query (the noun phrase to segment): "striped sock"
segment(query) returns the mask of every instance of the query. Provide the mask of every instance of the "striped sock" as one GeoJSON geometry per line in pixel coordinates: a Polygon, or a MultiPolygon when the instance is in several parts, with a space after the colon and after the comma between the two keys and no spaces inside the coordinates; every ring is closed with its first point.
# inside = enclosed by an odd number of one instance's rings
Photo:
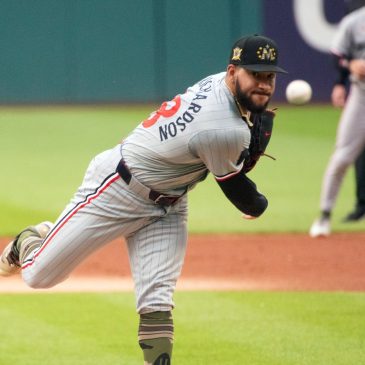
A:
{"type": "Polygon", "coordinates": [[[22,240],[22,241],[19,252],[19,260],[21,264],[29,257],[27,256],[33,255],[35,251],[39,249],[41,246],[43,241],[42,237],[30,236],[22,240]]]}
{"type": "Polygon", "coordinates": [[[140,315],[140,323],[138,333],[139,344],[144,354],[145,365],[171,365],[171,358],[173,342],[173,335],[174,327],[171,312],[153,312],[140,315]]]}

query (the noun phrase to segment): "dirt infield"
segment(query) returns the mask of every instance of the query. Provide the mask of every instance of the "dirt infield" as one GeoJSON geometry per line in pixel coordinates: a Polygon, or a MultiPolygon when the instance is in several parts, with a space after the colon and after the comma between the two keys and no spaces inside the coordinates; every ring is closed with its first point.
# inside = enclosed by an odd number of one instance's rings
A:
{"type": "MultiPolygon", "coordinates": [[[[194,235],[190,236],[184,267],[177,289],[268,290],[365,291],[365,233],[337,233],[326,239],[311,239],[307,235],[295,234],[280,234],[194,235]]],[[[130,270],[124,242],[118,239],[91,256],[81,264],[66,282],[60,285],[58,290],[91,290],[97,288],[101,290],[132,290],[133,286],[130,276],[130,270]]],[[[22,287],[16,279],[0,279],[0,291],[15,291],[22,287]]],[[[2,248],[8,240],[4,238],[0,242],[2,248]]]]}

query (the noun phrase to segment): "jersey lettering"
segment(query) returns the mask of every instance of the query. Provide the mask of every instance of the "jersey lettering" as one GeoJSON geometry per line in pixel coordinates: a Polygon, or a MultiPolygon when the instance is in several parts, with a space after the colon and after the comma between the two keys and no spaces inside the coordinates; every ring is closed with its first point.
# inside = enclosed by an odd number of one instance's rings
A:
{"type": "MultiPolygon", "coordinates": [[[[213,77],[207,77],[198,83],[199,90],[195,95],[187,109],[174,120],[163,124],[158,127],[160,139],[161,142],[171,138],[176,137],[179,133],[184,131],[189,123],[193,122],[197,113],[199,113],[202,107],[202,106],[196,102],[207,98],[207,94],[212,90],[213,77]]],[[[159,109],[150,115],[150,117],[142,122],[142,126],[145,128],[149,128],[153,126],[164,118],[170,118],[178,112],[181,106],[181,96],[177,95],[173,100],[162,103],[159,109]]]]}
{"type": "Polygon", "coordinates": [[[187,125],[183,122],[181,117],[178,117],[176,120],[176,122],[177,126],[181,127],[180,130],[182,133],[185,130],[186,126],[187,125]]]}
{"type": "MultiPolygon", "coordinates": [[[[172,138],[176,136],[179,132],[183,132],[186,128],[187,124],[191,123],[195,119],[195,115],[201,110],[202,106],[192,101],[189,105],[188,109],[180,116],[175,120],[167,124],[164,124],[159,127],[160,142],[167,140],[170,136],[172,138]]],[[[198,99],[206,99],[207,96],[200,94],[198,99]]],[[[197,98],[192,99],[196,100],[197,98]]]]}
{"type": "Polygon", "coordinates": [[[173,100],[166,102],[164,102],[156,112],[152,113],[152,115],[142,123],[142,124],[144,128],[148,128],[152,126],[158,121],[161,116],[167,118],[171,117],[175,114],[176,114],[179,109],[181,105],[181,98],[178,94],[173,100]]]}
{"type": "Polygon", "coordinates": [[[199,87],[200,91],[205,92],[207,92],[211,91],[212,87],[212,83],[213,77],[210,76],[206,78],[199,82],[199,87]]]}
{"type": "Polygon", "coordinates": [[[192,102],[190,105],[189,109],[193,111],[194,113],[198,113],[200,111],[201,107],[202,106],[192,102]]]}
{"type": "Polygon", "coordinates": [[[183,120],[188,123],[191,123],[189,122],[193,121],[194,117],[192,114],[187,111],[183,113],[183,120]]]}

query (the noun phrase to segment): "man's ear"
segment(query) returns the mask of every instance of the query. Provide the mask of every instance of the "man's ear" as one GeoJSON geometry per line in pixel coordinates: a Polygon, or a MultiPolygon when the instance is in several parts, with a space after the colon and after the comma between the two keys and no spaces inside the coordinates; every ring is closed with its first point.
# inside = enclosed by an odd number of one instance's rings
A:
{"type": "Polygon", "coordinates": [[[231,91],[232,92],[233,92],[235,81],[233,80],[235,80],[234,76],[236,71],[236,66],[232,64],[228,64],[226,72],[226,81],[227,85],[231,91]]]}
{"type": "Polygon", "coordinates": [[[231,76],[233,76],[235,72],[236,66],[232,64],[228,64],[227,69],[227,71],[226,69],[228,75],[231,76]]]}

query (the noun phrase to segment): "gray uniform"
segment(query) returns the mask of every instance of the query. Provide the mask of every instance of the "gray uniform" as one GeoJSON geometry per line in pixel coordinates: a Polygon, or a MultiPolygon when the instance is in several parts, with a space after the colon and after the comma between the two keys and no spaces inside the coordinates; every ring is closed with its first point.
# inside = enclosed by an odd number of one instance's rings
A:
{"type": "MultiPolygon", "coordinates": [[[[365,146],[365,80],[360,80],[351,76],[351,88],[340,121],[337,132],[335,150],[331,157],[325,173],[322,186],[320,206],[322,211],[331,211],[335,203],[343,179],[348,167],[353,163],[363,150],[365,146]]],[[[350,59],[365,59],[365,7],[362,8],[346,16],[341,22],[338,30],[333,42],[332,52],[337,55],[350,59]]]]}
{"type": "Polygon", "coordinates": [[[160,109],[140,124],[121,144],[96,156],[89,165],[81,186],[58,220],[41,247],[27,256],[22,265],[23,280],[32,287],[50,287],[64,280],[76,266],[90,254],[115,238],[124,236],[127,243],[132,274],[134,278],[138,312],[169,311],[173,306],[172,296],[184,259],[187,237],[187,192],[197,183],[206,177],[208,171],[212,172],[218,180],[237,173],[242,169],[241,154],[250,144],[250,130],[243,121],[225,81],[225,72],[206,78],[169,102],[163,103],[160,109]],[[181,196],[177,202],[170,206],[162,206],[149,199],[150,189],[169,195],[181,196]],[[132,175],[129,184],[115,171],[122,156],[132,175]]]}

